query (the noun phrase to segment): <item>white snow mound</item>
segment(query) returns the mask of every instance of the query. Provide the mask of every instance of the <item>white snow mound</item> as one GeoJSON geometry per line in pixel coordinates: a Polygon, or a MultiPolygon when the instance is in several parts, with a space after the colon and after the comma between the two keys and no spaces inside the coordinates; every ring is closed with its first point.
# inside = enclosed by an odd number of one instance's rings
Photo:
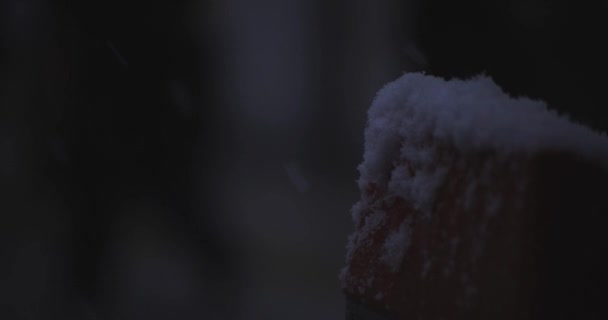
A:
{"type": "Polygon", "coordinates": [[[423,199],[428,190],[434,187],[433,179],[423,175],[442,176],[441,168],[425,169],[436,155],[434,147],[429,142],[429,138],[444,145],[450,145],[462,151],[489,150],[505,154],[516,152],[536,152],[544,150],[565,150],[608,165],[608,138],[605,133],[598,133],[583,125],[570,121],[567,117],[558,115],[555,111],[549,110],[544,102],[523,98],[514,98],[506,94],[487,76],[478,76],[468,80],[447,80],[418,73],[407,73],[379,91],[368,113],[368,122],[365,134],[365,148],[363,161],[359,167],[360,176],[359,187],[363,190],[371,182],[388,186],[389,191],[401,191],[418,199],[419,205],[425,206],[429,199],[423,199]],[[402,168],[394,168],[394,162],[404,158],[415,167],[419,167],[422,174],[412,177],[402,168]],[[403,188],[402,181],[411,179],[420,180],[411,188],[403,188]]]}

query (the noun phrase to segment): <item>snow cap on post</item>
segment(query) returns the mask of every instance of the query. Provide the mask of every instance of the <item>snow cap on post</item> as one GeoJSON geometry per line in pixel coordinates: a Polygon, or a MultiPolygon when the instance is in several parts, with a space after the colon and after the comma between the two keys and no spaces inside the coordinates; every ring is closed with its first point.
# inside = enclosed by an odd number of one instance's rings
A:
{"type": "MultiPolygon", "coordinates": [[[[466,80],[448,80],[417,73],[408,73],[381,89],[368,112],[363,162],[359,165],[361,198],[352,210],[356,230],[349,238],[345,267],[340,274],[343,287],[350,300],[396,316],[439,318],[443,309],[447,315],[494,316],[484,307],[500,301],[510,301],[512,310],[526,309],[530,302],[536,274],[542,265],[533,248],[555,245],[541,236],[551,224],[543,219],[550,208],[559,208],[552,199],[570,189],[573,198],[558,197],[564,207],[578,197],[576,174],[572,178],[555,181],[547,172],[539,174],[543,166],[555,169],[554,163],[561,163],[581,177],[608,176],[608,137],[551,110],[541,101],[509,96],[488,77],[482,75],[466,80]],[[484,292],[500,292],[501,296],[491,301],[484,292]],[[429,299],[437,299],[436,304],[445,308],[432,308],[429,299]],[[592,172],[585,169],[587,163],[593,164],[592,172]],[[503,266],[518,266],[514,271],[503,266]]],[[[588,205],[603,206],[602,197],[594,197],[588,205]]]]}

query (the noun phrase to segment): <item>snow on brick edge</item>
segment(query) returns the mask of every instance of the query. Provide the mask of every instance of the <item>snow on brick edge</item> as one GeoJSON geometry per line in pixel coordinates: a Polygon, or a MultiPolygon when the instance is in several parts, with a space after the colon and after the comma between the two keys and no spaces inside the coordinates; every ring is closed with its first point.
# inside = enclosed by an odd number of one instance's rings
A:
{"type": "MultiPolygon", "coordinates": [[[[399,159],[406,159],[421,166],[428,165],[435,153],[433,147],[425,144],[430,139],[446,143],[462,151],[481,150],[493,150],[499,153],[507,154],[518,151],[529,152],[544,150],[567,150],[601,163],[608,163],[608,138],[605,133],[598,133],[581,124],[575,123],[547,108],[545,102],[522,98],[514,98],[508,95],[487,76],[477,76],[468,80],[449,80],[417,73],[408,73],[388,84],[379,91],[368,113],[368,121],[365,133],[365,148],[363,161],[359,168],[360,175],[359,186],[362,191],[372,182],[389,187],[389,192],[396,191],[392,186],[404,184],[392,180],[394,162],[399,159]]],[[[394,178],[409,178],[401,174],[394,178]]],[[[415,205],[419,199],[412,199],[415,205]]]]}
{"type": "MultiPolygon", "coordinates": [[[[359,187],[362,192],[371,184],[385,186],[387,197],[398,196],[409,202],[420,214],[430,215],[436,191],[443,181],[448,170],[432,160],[438,155],[437,142],[452,146],[461,151],[490,150],[505,155],[515,152],[537,152],[543,150],[562,150],[569,151],[608,166],[608,139],[604,133],[597,133],[548,109],[544,102],[523,98],[511,98],[487,76],[478,76],[468,80],[448,80],[417,73],[409,73],[388,84],[378,93],[368,113],[368,121],[365,133],[365,145],[364,158],[358,169],[360,173],[359,187]],[[395,165],[399,159],[408,161],[409,168],[395,165]]],[[[393,269],[400,264],[408,244],[407,229],[403,229],[385,242],[383,260],[393,269]],[[395,241],[402,242],[400,247],[395,241]]],[[[351,236],[347,250],[347,265],[342,271],[340,278],[344,281],[348,276],[348,266],[357,247],[365,244],[366,237],[358,235],[359,230],[351,236]]],[[[365,196],[353,207],[352,214],[356,225],[361,225],[362,213],[372,203],[365,196]]]]}
{"type": "Polygon", "coordinates": [[[389,235],[385,241],[383,248],[383,253],[380,259],[387,265],[391,268],[392,272],[397,272],[403,260],[405,253],[409,247],[410,241],[410,225],[409,221],[403,221],[398,230],[395,231],[389,235]]]}
{"type": "MultiPolygon", "coordinates": [[[[355,252],[358,248],[371,245],[371,235],[376,231],[381,228],[386,220],[386,213],[379,209],[374,210],[363,218],[363,222],[360,229],[349,236],[347,247],[346,265],[340,272],[339,277],[343,287],[345,287],[349,279],[352,280],[349,275],[350,271],[349,267],[355,252]]],[[[369,274],[366,279],[357,279],[357,287],[359,292],[363,293],[366,288],[370,286],[373,279],[373,274],[369,274]]],[[[361,204],[359,203],[353,207],[352,211],[360,210],[361,204]]]]}

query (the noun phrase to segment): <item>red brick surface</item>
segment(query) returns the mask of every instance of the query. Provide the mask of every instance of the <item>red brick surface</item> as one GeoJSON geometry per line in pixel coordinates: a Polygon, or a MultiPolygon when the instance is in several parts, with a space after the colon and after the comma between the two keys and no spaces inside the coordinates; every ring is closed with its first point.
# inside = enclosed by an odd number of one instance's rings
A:
{"type": "MultiPolygon", "coordinates": [[[[601,167],[562,152],[543,152],[538,154],[501,157],[491,154],[458,154],[447,164],[449,172],[438,193],[432,214],[428,217],[419,214],[401,197],[386,194],[381,187],[371,184],[362,196],[371,200],[371,206],[382,208],[388,216],[383,224],[369,235],[367,245],[357,247],[349,265],[344,290],[349,300],[365,306],[392,319],[509,319],[602,318],[606,315],[601,300],[606,287],[608,265],[602,261],[607,248],[604,236],[608,211],[607,172],[601,167]],[[411,220],[410,244],[398,269],[394,273],[380,258],[385,239],[407,219],[411,220]],[[471,202],[467,203],[467,192],[471,181],[480,181],[471,202]]],[[[364,215],[373,211],[369,208],[364,215]]]]}

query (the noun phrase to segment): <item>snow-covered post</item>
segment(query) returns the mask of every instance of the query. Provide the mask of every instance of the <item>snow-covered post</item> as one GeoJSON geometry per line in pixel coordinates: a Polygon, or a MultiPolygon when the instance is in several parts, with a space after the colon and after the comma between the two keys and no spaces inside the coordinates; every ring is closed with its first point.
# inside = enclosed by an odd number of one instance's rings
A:
{"type": "Polygon", "coordinates": [[[603,316],[601,293],[607,288],[605,254],[607,246],[602,236],[608,210],[605,182],[608,177],[608,137],[549,111],[543,102],[507,96],[491,79],[481,76],[468,80],[446,80],[412,72],[383,87],[368,113],[363,163],[359,166],[361,198],[352,211],[356,229],[349,239],[345,266],[340,276],[347,299],[347,319],[514,319],[591,318],[603,316]]]}

